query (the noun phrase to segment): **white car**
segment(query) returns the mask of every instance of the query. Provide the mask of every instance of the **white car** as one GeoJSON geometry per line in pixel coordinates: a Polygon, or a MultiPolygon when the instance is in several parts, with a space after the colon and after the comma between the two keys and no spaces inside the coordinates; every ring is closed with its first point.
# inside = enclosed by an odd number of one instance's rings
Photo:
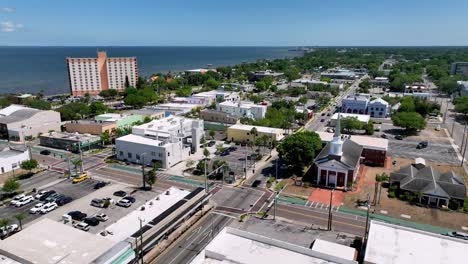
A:
{"type": "Polygon", "coordinates": [[[81,230],[85,231],[89,231],[90,227],[89,225],[84,222],[80,222],[76,224],[75,223],[74,227],[81,230]]]}
{"type": "Polygon", "coordinates": [[[128,200],[124,198],[120,200],[117,204],[118,206],[127,207],[127,208],[131,206],[132,204],[133,203],[128,200]]]}
{"type": "Polygon", "coordinates": [[[42,191],[41,191],[37,194],[35,195],[35,199],[39,199],[43,196],[45,196],[43,195],[49,192],[45,190],[44,190],[42,191]]]}
{"type": "Polygon", "coordinates": [[[37,203],[34,207],[29,210],[29,213],[34,214],[38,213],[42,208],[45,204],[43,203],[37,203]]]}
{"type": "Polygon", "coordinates": [[[103,213],[96,215],[95,218],[102,222],[104,222],[108,220],[109,219],[107,215],[103,213]]]}
{"type": "Polygon", "coordinates": [[[40,214],[45,214],[57,208],[58,206],[55,202],[51,202],[46,204],[39,210],[40,214]]]}
{"type": "Polygon", "coordinates": [[[17,224],[11,224],[13,225],[9,225],[5,227],[0,228],[0,235],[2,236],[6,236],[12,233],[20,231],[19,230],[19,228],[17,224]]]}
{"type": "Polygon", "coordinates": [[[17,196],[16,196],[11,200],[10,205],[17,205],[15,204],[27,195],[22,194],[17,196]]]}
{"type": "Polygon", "coordinates": [[[29,196],[26,196],[21,199],[17,202],[15,204],[16,207],[20,207],[29,203],[33,202],[34,200],[33,196],[27,195],[29,196]]]}

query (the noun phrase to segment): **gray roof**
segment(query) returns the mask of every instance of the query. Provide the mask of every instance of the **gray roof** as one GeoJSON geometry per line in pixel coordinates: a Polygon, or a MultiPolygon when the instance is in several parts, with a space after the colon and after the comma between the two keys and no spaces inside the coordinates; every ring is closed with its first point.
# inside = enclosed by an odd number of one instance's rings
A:
{"type": "Polygon", "coordinates": [[[420,192],[427,195],[442,197],[450,199],[451,198],[464,199],[466,196],[466,186],[463,180],[452,171],[442,174],[434,168],[429,165],[418,170],[414,165],[410,165],[401,169],[397,172],[391,173],[390,176],[391,183],[398,182],[400,183],[400,189],[415,192],[420,192]]]}
{"type": "Polygon", "coordinates": [[[339,162],[344,168],[348,169],[352,169],[356,168],[357,164],[359,163],[363,148],[362,146],[349,139],[345,139],[343,143],[343,154],[339,157],[329,154],[330,150],[330,143],[327,143],[325,147],[320,152],[316,159],[316,163],[321,164],[329,162],[327,161],[335,160],[339,162]]]}
{"type": "Polygon", "coordinates": [[[40,110],[34,109],[20,109],[22,110],[18,110],[12,113],[8,116],[0,117],[0,123],[5,124],[13,123],[28,119],[30,118],[37,113],[41,111],[40,110]]]}

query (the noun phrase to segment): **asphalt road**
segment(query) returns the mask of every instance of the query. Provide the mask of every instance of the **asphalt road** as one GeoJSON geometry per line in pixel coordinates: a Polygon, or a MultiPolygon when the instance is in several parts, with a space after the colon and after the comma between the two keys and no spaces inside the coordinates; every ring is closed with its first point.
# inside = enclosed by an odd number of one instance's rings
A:
{"type": "Polygon", "coordinates": [[[226,226],[230,224],[234,220],[233,218],[213,213],[209,213],[206,217],[193,226],[189,231],[184,234],[182,238],[173,243],[169,249],[159,257],[152,263],[173,264],[180,264],[189,263],[198,253],[202,251],[207,244],[226,226]]]}
{"type": "Polygon", "coordinates": [[[25,191],[32,191],[33,188],[36,188],[38,190],[43,186],[49,185],[53,182],[60,180],[61,174],[57,172],[51,171],[46,171],[48,170],[41,172],[34,175],[30,178],[18,181],[20,182],[20,190],[25,191]]]}

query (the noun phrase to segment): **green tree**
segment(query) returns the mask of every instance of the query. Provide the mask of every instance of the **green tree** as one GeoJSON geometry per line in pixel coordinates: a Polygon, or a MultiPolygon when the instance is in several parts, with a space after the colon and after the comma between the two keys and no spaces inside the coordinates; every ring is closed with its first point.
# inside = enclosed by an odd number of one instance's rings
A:
{"type": "Polygon", "coordinates": [[[98,115],[106,113],[110,110],[109,109],[103,102],[92,102],[89,106],[89,108],[90,114],[94,115],[98,115]]]}
{"type": "Polygon", "coordinates": [[[109,90],[104,90],[99,93],[99,96],[106,98],[112,98],[116,96],[117,96],[118,93],[117,90],[113,89],[107,89],[109,90]]]}
{"type": "Polygon", "coordinates": [[[185,86],[176,90],[176,95],[182,97],[187,97],[192,95],[192,88],[189,86],[185,86]]]}
{"type": "Polygon", "coordinates": [[[90,111],[88,105],[82,102],[73,102],[75,103],[70,103],[63,106],[58,109],[58,112],[60,112],[62,120],[74,120],[83,119],[90,115],[90,111]]]}
{"type": "Polygon", "coordinates": [[[357,130],[359,130],[363,129],[364,123],[360,121],[359,121],[357,117],[348,117],[341,119],[340,125],[341,123],[341,128],[343,131],[344,132],[349,133],[353,133],[357,130]]]}
{"type": "Polygon", "coordinates": [[[407,130],[420,130],[425,128],[426,124],[426,122],[424,118],[419,114],[415,112],[399,112],[395,114],[391,117],[394,126],[402,127],[406,129],[407,130]]]}
{"type": "Polygon", "coordinates": [[[17,191],[20,187],[20,183],[14,177],[10,177],[5,181],[3,186],[2,189],[4,192],[11,193],[17,191]]]}
{"type": "Polygon", "coordinates": [[[206,158],[204,159],[208,159],[208,158],[210,155],[210,151],[205,147],[203,151],[203,156],[206,158]]]}
{"type": "Polygon", "coordinates": [[[210,129],[209,134],[210,137],[214,140],[216,133],[213,129],[210,129]]]}
{"type": "Polygon", "coordinates": [[[103,132],[100,136],[100,139],[103,145],[106,145],[111,143],[111,139],[110,135],[108,131],[103,132]]]}
{"type": "Polygon", "coordinates": [[[27,170],[30,172],[34,169],[38,167],[38,162],[36,160],[32,159],[31,160],[27,160],[22,162],[20,166],[22,169],[27,170]]]}
{"type": "Polygon", "coordinates": [[[310,166],[313,162],[316,155],[318,154],[322,147],[322,142],[318,134],[314,132],[308,131],[296,133],[286,137],[283,141],[277,148],[279,156],[284,160],[285,164],[292,168],[293,171],[301,177],[305,166],[310,166]]]}
{"type": "Polygon", "coordinates": [[[465,115],[468,115],[468,96],[461,96],[463,97],[459,97],[454,100],[455,107],[455,111],[456,111],[465,115]]]}
{"type": "Polygon", "coordinates": [[[150,189],[155,184],[157,180],[156,171],[157,169],[154,168],[147,172],[147,174],[145,176],[145,182],[150,185],[150,189]]]}
{"type": "Polygon", "coordinates": [[[416,108],[414,98],[411,96],[406,96],[401,100],[401,104],[398,110],[400,112],[415,112],[416,108]]]}
{"type": "Polygon", "coordinates": [[[22,223],[24,219],[25,221],[26,217],[25,213],[19,213],[15,215],[14,216],[14,217],[18,222],[20,229],[21,231],[22,229],[22,223]]]}
{"type": "Polygon", "coordinates": [[[265,91],[267,88],[267,84],[266,86],[265,82],[261,81],[259,81],[255,83],[256,90],[262,92],[260,91],[265,91]]]}
{"type": "Polygon", "coordinates": [[[43,100],[37,99],[33,99],[31,100],[27,100],[26,105],[29,107],[41,110],[50,110],[51,108],[51,104],[48,102],[43,100]]]}
{"type": "Polygon", "coordinates": [[[374,133],[374,123],[371,119],[367,124],[365,124],[363,128],[366,130],[366,134],[369,135],[373,135],[374,133]]]}
{"type": "Polygon", "coordinates": [[[208,79],[205,83],[205,85],[211,89],[217,89],[219,86],[220,85],[219,82],[212,78],[208,79]]]}
{"type": "Polygon", "coordinates": [[[146,101],[145,97],[135,94],[130,94],[124,98],[124,101],[125,105],[132,106],[132,107],[141,108],[145,105],[146,101]]]}

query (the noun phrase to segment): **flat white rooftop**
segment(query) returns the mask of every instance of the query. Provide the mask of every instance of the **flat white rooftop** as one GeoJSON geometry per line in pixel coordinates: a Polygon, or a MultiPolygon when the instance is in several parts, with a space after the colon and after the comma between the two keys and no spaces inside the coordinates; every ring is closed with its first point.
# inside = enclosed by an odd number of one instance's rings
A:
{"type": "Polygon", "coordinates": [[[227,263],[257,264],[262,263],[298,263],[319,264],[334,263],[351,264],[357,262],[326,254],[303,247],[236,229],[228,227],[226,227],[217,235],[195,259],[190,264],[227,263]]]}
{"type": "MultiPolygon", "coordinates": [[[[366,136],[362,136],[354,135],[350,136],[345,134],[341,134],[345,137],[350,137],[351,140],[365,148],[371,149],[382,150],[387,150],[388,148],[388,140],[386,139],[374,137],[366,136]]],[[[316,131],[316,132],[320,137],[323,142],[329,142],[333,139],[334,133],[316,131]]]]}
{"type": "Polygon", "coordinates": [[[267,106],[263,105],[258,105],[252,102],[248,101],[235,102],[229,101],[225,101],[218,104],[221,106],[228,106],[251,107],[258,107],[267,108],[267,106]]]}
{"type": "Polygon", "coordinates": [[[129,135],[123,136],[116,139],[118,141],[134,143],[138,144],[149,145],[159,146],[163,142],[159,140],[138,135],[130,134],[129,135]]]}
{"type": "Polygon", "coordinates": [[[114,243],[106,238],[88,233],[58,222],[45,218],[10,237],[4,240],[0,244],[0,254],[9,253],[8,257],[23,263],[27,261],[31,263],[50,264],[56,263],[61,264],[76,264],[89,263],[111,248],[114,243]]]}
{"type": "MultiPolygon", "coordinates": [[[[106,238],[115,242],[119,242],[126,239],[139,230],[140,224],[140,219],[144,219],[143,225],[149,222],[158,216],[163,212],[176,203],[181,200],[191,192],[172,187],[168,189],[171,195],[167,195],[164,193],[159,195],[159,200],[156,200],[156,197],[148,201],[144,204],[145,210],[140,210],[141,206],[137,208],[133,211],[124,217],[120,219],[115,223],[107,227],[106,230],[111,232],[112,234],[107,235],[106,238]]],[[[101,236],[99,233],[95,236],[101,236]]]]}
{"type": "Polygon", "coordinates": [[[8,116],[15,112],[19,110],[27,109],[31,109],[32,108],[25,107],[21,105],[11,104],[13,105],[11,105],[0,110],[0,116],[8,116]]]}
{"type": "Polygon", "coordinates": [[[372,220],[370,226],[368,241],[365,257],[365,263],[372,264],[413,264],[417,263],[432,264],[458,264],[467,262],[468,241],[460,240],[437,234],[417,230],[372,220]]]}
{"type": "MultiPolygon", "coordinates": [[[[339,113],[340,115],[340,118],[343,119],[349,117],[356,117],[359,121],[363,122],[368,123],[370,119],[370,115],[357,114],[347,113],[339,113]]],[[[338,118],[338,113],[335,113],[332,117],[331,119],[333,120],[337,120],[338,118]]]]}
{"type": "Polygon", "coordinates": [[[260,126],[256,126],[240,124],[236,124],[234,125],[229,127],[229,129],[234,129],[248,131],[255,127],[256,128],[258,132],[265,133],[272,133],[277,134],[275,133],[280,133],[282,134],[284,130],[283,129],[267,127],[260,126]]]}

